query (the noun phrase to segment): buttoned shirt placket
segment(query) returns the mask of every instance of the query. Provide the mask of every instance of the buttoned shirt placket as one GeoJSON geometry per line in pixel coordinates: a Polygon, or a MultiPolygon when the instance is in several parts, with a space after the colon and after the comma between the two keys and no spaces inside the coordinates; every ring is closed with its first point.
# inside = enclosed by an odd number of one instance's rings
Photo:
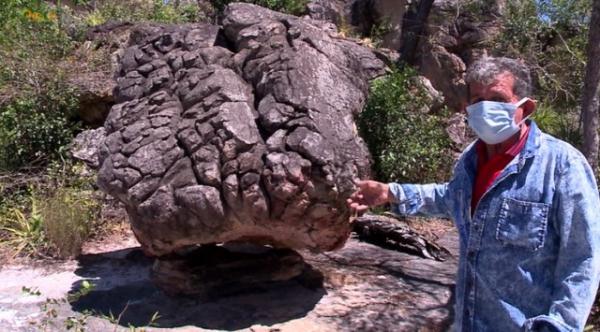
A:
{"type": "Polygon", "coordinates": [[[476,296],[477,266],[477,259],[481,243],[487,215],[487,209],[486,197],[498,185],[512,175],[517,173],[521,170],[525,160],[523,154],[519,154],[517,162],[512,161],[506,166],[505,170],[483,195],[476,207],[472,217],[471,218],[470,203],[466,216],[469,229],[468,241],[466,250],[465,279],[465,287],[462,331],[474,331],[475,303],[476,296]]]}

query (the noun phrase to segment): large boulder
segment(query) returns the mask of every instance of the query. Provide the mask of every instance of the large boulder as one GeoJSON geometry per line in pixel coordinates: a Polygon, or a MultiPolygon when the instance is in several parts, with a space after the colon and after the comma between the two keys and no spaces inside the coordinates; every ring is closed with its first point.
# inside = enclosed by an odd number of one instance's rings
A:
{"type": "Polygon", "coordinates": [[[370,167],[368,149],[357,135],[353,118],[364,108],[369,80],[384,73],[385,65],[368,49],[330,34],[314,21],[282,14],[249,4],[234,3],[224,13],[223,28],[206,24],[140,26],[130,36],[130,45],[121,56],[117,77],[116,101],[105,123],[107,136],[100,150],[99,187],[125,203],[134,232],[147,253],[160,256],[194,245],[238,241],[298,249],[306,248],[316,251],[331,250],[342,246],[351,232],[345,200],[354,189],[354,179],[368,175],[370,167]]]}

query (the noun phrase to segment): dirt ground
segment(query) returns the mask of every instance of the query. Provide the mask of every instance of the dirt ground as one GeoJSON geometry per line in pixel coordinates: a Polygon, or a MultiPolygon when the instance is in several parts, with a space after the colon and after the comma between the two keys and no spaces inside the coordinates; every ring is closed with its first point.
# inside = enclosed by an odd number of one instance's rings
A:
{"type": "Polygon", "coordinates": [[[301,331],[305,332],[350,331],[446,331],[452,319],[453,290],[457,259],[457,235],[447,221],[437,221],[425,224],[416,219],[411,226],[427,232],[454,255],[447,262],[440,262],[382,248],[351,238],[342,250],[322,254],[300,253],[311,268],[310,276],[301,276],[285,282],[265,283],[250,290],[209,298],[168,297],[149,280],[149,271],[154,261],[144,256],[130,231],[125,228],[110,235],[95,238],[84,246],[82,255],[76,260],[46,262],[18,261],[3,265],[0,271],[0,331],[62,331],[78,327],[85,331],[120,331],[135,327],[150,331],[301,331]]]}

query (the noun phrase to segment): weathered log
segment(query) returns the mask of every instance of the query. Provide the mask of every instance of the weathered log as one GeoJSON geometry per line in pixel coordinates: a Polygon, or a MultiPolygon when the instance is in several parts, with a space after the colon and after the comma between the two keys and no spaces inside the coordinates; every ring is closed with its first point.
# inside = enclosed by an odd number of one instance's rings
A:
{"type": "Polygon", "coordinates": [[[393,217],[383,215],[367,214],[353,220],[353,229],[361,240],[387,248],[419,255],[426,258],[434,259],[440,261],[444,261],[448,258],[450,254],[448,250],[427,239],[420,234],[412,230],[408,225],[393,217]]]}

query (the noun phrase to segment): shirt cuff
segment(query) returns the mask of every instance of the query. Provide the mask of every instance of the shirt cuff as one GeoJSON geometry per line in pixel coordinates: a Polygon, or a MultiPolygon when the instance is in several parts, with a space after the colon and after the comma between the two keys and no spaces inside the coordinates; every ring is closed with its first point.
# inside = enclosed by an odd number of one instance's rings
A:
{"type": "Polygon", "coordinates": [[[574,332],[575,330],[563,322],[552,317],[547,315],[541,315],[526,320],[523,326],[525,332],[574,332]]]}
{"type": "Polygon", "coordinates": [[[419,205],[420,205],[421,199],[420,195],[418,191],[413,189],[410,185],[403,185],[396,183],[388,183],[389,189],[391,195],[390,200],[390,211],[396,214],[403,215],[414,213],[419,205]]]}

